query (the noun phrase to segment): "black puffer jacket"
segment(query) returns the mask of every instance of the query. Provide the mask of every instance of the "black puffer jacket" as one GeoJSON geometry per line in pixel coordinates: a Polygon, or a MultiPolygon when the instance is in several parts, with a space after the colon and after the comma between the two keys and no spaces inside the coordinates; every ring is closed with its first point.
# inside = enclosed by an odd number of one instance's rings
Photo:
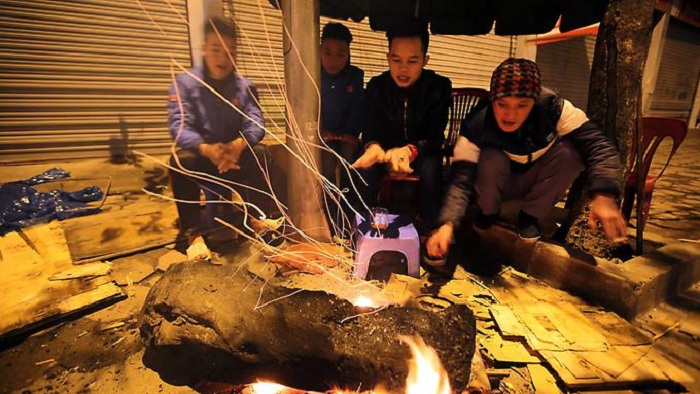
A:
{"type": "Polygon", "coordinates": [[[453,222],[457,226],[464,215],[473,194],[477,163],[473,160],[481,149],[496,148],[503,150],[511,159],[515,170],[525,171],[560,138],[570,141],[579,151],[586,167],[588,182],[588,189],[591,194],[604,193],[619,197],[621,186],[621,169],[618,151],[612,140],[606,136],[600,128],[586,118],[584,113],[550,90],[544,88],[530,114],[519,130],[509,133],[501,131],[497,125],[490,102],[486,101],[463,121],[460,129],[462,135],[469,143],[458,144],[455,150],[455,159],[450,171],[450,180],[439,218],[439,223],[453,222]],[[472,152],[456,151],[459,149],[472,150],[472,152]]]}
{"type": "Polygon", "coordinates": [[[424,69],[415,84],[409,88],[398,88],[388,71],[374,77],[369,81],[365,94],[365,125],[362,138],[364,143],[377,142],[386,150],[411,144],[417,146],[418,156],[438,154],[444,141],[444,132],[447,124],[451,95],[451,83],[448,78],[438,75],[433,71],[424,69]]]}

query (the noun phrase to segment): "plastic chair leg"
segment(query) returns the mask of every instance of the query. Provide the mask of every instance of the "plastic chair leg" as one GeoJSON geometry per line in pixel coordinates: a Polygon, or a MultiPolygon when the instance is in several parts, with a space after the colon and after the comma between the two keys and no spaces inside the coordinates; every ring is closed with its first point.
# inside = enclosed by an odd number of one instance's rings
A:
{"type": "Polygon", "coordinates": [[[640,221],[638,218],[638,226],[643,230],[648,219],[650,210],[651,202],[655,185],[656,179],[648,176],[645,182],[642,206],[642,217],[640,221]]]}

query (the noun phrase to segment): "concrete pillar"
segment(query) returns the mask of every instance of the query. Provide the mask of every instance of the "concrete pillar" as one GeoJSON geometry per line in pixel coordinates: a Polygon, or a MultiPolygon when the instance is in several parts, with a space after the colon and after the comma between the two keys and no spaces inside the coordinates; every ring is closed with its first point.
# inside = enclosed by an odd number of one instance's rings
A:
{"type": "Polygon", "coordinates": [[[524,58],[536,61],[537,52],[536,35],[521,35],[517,37],[515,52],[515,57],[520,58],[524,58]]]}
{"type": "Polygon", "coordinates": [[[695,128],[700,127],[700,123],[697,121],[700,113],[700,76],[699,74],[696,91],[694,96],[693,105],[691,109],[690,115],[688,119],[688,124],[687,122],[689,128],[695,128]]]}
{"type": "Polygon", "coordinates": [[[223,12],[223,5],[222,0],[200,0],[196,1],[188,1],[187,6],[189,25],[190,47],[192,61],[192,65],[197,66],[201,66],[203,62],[204,30],[204,23],[211,17],[218,16],[222,16],[223,12]]]}
{"type": "Polygon", "coordinates": [[[670,17],[668,13],[664,13],[662,17],[653,30],[651,41],[642,79],[642,115],[645,116],[649,113],[657,79],[662,57],[663,49],[669,24],[670,17]]]}
{"type": "MultiPolygon", "coordinates": [[[[317,89],[320,85],[319,28],[320,18],[319,0],[295,0],[282,2],[285,70],[285,82],[288,105],[287,109],[289,122],[294,124],[287,124],[287,145],[308,162],[319,163],[320,153],[319,149],[298,143],[292,136],[295,135],[309,143],[319,144],[319,125],[320,97],[317,89]]],[[[314,238],[321,241],[330,239],[330,234],[322,207],[322,191],[320,182],[305,165],[296,158],[291,158],[289,163],[288,184],[289,213],[295,226],[314,238]]]]}

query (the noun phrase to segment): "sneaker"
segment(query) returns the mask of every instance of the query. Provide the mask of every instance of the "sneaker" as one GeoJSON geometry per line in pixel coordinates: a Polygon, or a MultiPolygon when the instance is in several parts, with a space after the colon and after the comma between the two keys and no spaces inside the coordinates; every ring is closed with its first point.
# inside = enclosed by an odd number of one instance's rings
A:
{"type": "Polygon", "coordinates": [[[519,237],[523,240],[527,242],[535,242],[539,240],[541,236],[541,232],[539,227],[537,223],[537,219],[522,211],[520,211],[518,218],[518,222],[517,229],[519,237]]]}
{"type": "Polygon", "coordinates": [[[493,214],[485,215],[479,210],[474,220],[473,225],[474,229],[478,232],[487,230],[494,224],[495,224],[499,217],[499,213],[493,214]]]}
{"type": "Polygon", "coordinates": [[[203,237],[200,232],[191,232],[188,235],[188,247],[186,251],[187,258],[190,260],[212,260],[212,254],[203,237]]]}

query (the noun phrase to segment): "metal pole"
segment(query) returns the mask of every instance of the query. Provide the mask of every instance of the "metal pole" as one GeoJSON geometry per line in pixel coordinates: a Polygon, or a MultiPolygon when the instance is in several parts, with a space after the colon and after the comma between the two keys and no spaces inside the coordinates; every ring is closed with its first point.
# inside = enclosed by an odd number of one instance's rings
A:
{"type": "MultiPolygon", "coordinates": [[[[285,82],[288,105],[287,109],[289,122],[296,122],[287,126],[287,143],[289,147],[303,157],[309,157],[300,152],[312,149],[311,160],[319,164],[320,152],[317,148],[301,147],[292,136],[292,128],[296,125],[304,141],[319,144],[319,98],[317,89],[320,85],[319,30],[320,21],[319,0],[286,0],[281,2],[285,29],[283,33],[284,41],[285,82]]],[[[291,157],[288,168],[288,180],[289,214],[295,226],[319,241],[329,240],[330,234],[322,206],[322,190],[320,181],[297,158],[291,157]]]]}
{"type": "MultiPolygon", "coordinates": [[[[636,180],[636,218],[637,218],[635,235],[636,251],[637,255],[643,255],[643,228],[644,220],[643,215],[644,195],[644,191],[646,179],[641,179],[644,152],[643,147],[643,120],[640,106],[637,109],[637,120],[634,135],[636,146],[635,154],[636,153],[634,166],[636,166],[637,179],[636,180]]],[[[637,97],[641,99],[641,88],[637,97]]]]}

